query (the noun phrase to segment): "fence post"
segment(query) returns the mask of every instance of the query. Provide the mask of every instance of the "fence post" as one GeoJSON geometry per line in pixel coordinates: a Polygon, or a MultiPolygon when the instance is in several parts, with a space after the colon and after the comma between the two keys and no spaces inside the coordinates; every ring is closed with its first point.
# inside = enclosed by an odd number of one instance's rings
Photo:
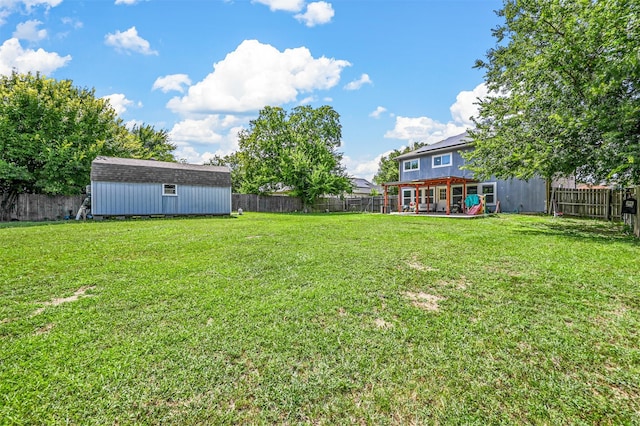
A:
{"type": "MultiPolygon", "coordinates": [[[[640,214],[636,213],[632,219],[633,223],[633,227],[634,235],[639,238],[640,238],[640,214]]],[[[632,192],[633,196],[637,201],[639,194],[640,196],[640,186],[636,186],[632,192]]]]}

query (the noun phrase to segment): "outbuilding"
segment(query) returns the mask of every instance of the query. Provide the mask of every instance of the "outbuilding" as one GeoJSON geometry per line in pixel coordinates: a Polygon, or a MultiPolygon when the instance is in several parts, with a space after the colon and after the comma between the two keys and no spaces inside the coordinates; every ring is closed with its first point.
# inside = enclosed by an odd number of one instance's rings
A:
{"type": "Polygon", "coordinates": [[[229,167],[223,166],[199,165],[148,160],[108,157],[96,157],[92,163],[91,172],[91,212],[95,218],[107,216],[193,215],[230,215],[232,207],[231,177],[229,167]]]}

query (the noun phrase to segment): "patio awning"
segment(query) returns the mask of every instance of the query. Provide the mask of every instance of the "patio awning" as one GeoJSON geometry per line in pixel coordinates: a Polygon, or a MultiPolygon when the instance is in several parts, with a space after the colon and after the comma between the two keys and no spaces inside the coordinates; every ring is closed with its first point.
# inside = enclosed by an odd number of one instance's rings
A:
{"type": "Polygon", "coordinates": [[[444,177],[425,179],[421,179],[408,181],[390,182],[385,183],[381,184],[385,187],[402,186],[418,186],[422,187],[429,186],[440,186],[450,184],[477,183],[478,181],[473,179],[457,176],[447,176],[449,177],[444,177]]]}
{"type": "MultiPolygon", "coordinates": [[[[388,201],[388,187],[412,187],[416,188],[415,195],[416,213],[418,213],[418,193],[417,189],[426,187],[445,186],[447,187],[447,196],[446,215],[450,214],[451,185],[463,184],[463,197],[466,196],[466,183],[477,183],[478,181],[474,179],[458,176],[446,176],[448,177],[443,177],[405,181],[383,183],[385,212],[387,211],[388,201]]],[[[399,210],[403,207],[400,201],[398,205],[399,210]]],[[[399,199],[401,195],[399,190],[399,199]]]]}

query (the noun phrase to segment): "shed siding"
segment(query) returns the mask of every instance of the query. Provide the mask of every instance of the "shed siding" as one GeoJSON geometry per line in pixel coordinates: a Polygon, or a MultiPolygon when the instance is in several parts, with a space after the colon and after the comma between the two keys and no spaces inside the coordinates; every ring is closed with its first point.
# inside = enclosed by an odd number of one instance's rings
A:
{"type": "Polygon", "coordinates": [[[92,214],[100,216],[109,215],[126,215],[185,214],[212,214],[219,215],[231,213],[231,187],[212,187],[188,185],[178,185],[178,196],[162,196],[162,184],[156,183],[92,182],[91,188],[92,192],[92,214]]]}

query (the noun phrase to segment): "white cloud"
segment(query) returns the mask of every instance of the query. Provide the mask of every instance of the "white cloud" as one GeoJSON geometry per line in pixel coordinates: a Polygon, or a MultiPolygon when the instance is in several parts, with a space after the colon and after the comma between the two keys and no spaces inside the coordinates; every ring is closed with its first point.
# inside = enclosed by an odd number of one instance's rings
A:
{"type": "Polygon", "coordinates": [[[214,64],[214,71],[203,80],[190,87],[186,96],[172,98],[166,106],[173,111],[185,114],[194,113],[204,113],[249,112],[256,111],[267,105],[277,105],[296,101],[298,94],[333,88],[339,81],[341,72],[344,67],[350,66],[350,62],[323,57],[313,58],[306,47],[287,49],[282,52],[270,45],[261,43],[256,40],[245,40],[221,61],[214,64]]]}
{"type": "Polygon", "coordinates": [[[43,6],[47,10],[60,4],[63,0],[0,0],[0,26],[5,23],[5,19],[13,13],[23,11],[28,14],[32,12],[32,9],[38,6],[43,6]]]}
{"type": "Polygon", "coordinates": [[[418,141],[430,144],[464,132],[468,127],[451,122],[447,123],[441,123],[428,117],[407,117],[397,116],[394,129],[385,133],[384,138],[392,138],[410,141],[418,141]]]}
{"type": "Polygon", "coordinates": [[[115,4],[118,5],[123,4],[128,5],[132,5],[138,2],[140,0],[115,0],[115,4]]]}
{"type": "Polygon", "coordinates": [[[381,114],[382,114],[387,111],[387,109],[381,106],[378,106],[373,112],[368,115],[376,119],[380,118],[381,114]]]}
{"type": "Polygon", "coordinates": [[[20,73],[35,72],[40,72],[46,75],[53,73],[57,69],[64,66],[72,59],[70,55],[62,56],[54,52],[47,52],[42,49],[35,50],[29,49],[23,49],[18,39],[12,38],[5,41],[0,47],[0,74],[5,75],[10,75],[13,69],[20,73]]]}
{"type": "Polygon", "coordinates": [[[60,20],[63,24],[68,25],[75,29],[78,29],[83,27],[83,22],[71,17],[64,17],[60,20]]]}
{"type": "Polygon", "coordinates": [[[308,3],[306,12],[303,14],[296,14],[295,17],[298,21],[304,22],[307,27],[329,23],[335,14],[331,4],[323,1],[317,1],[319,2],[308,3]]]}
{"type": "Polygon", "coordinates": [[[362,74],[360,78],[349,83],[343,88],[346,90],[357,90],[361,88],[364,84],[373,84],[373,83],[368,74],[362,74]]]}
{"type": "Polygon", "coordinates": [[[450,107],[451,114],[455,122],[463,124],[469,127],[473,126],[473,121],[469,118],[477,115],[478,111],[477,99],[485,98],[488,94],[488,90],[485,84],[483,82],[471,91],[463,91],[458,94],[456,98],[456,102],[450,107]]]}
{"type": "Polygon", "coordinates": [[[237,136],[246,120],[232,115],[211,115],[203,119],[198,120],[192,119],[187,119],[175,124],[169,133],[170,139],[177,146],[176,157],[180,159],[184,158],[191,163],[202,163],[207,161],[215,155],[224,156],[238,150],[238,143],[237,136]]]}
{"type": "Polygon", "coordinates": [[[450,109],[452,120],[446,123],[439,122],[428,117],[407,117],[397,116],[394,129],[385,133],[384,138],[392,138],[410,141],[418,141],[428,143],[434,143],[463,132],[472,127],[473,123],[469,117],[476,115],[478,110],[476,103],[478,98],[482,98],[487,96],[487,90],[485,84],[480,84],[471,91],[462,91],[457,95],[455,103],[451,105],[450,109]]]}
{"type": "Polygon", "coordinates": [[[125,122],[125,126],[128,130],[132,130],[134,127],[135,126],[141,126],[144,124],[146,124],[142,121],[133,119],[125,122]]]}
{"type": "Polygon", "coordinates": [[[6,19],[10,14],[11,13],[7,10],[0,7],[0,26],[4,25],[6,23],[6,19]]]}
{"type": "Polygon", "coordinates": [[[127,107],[134,104],[134,102],[126,98],[127,97],[123,94],[116,93],[116,94],[107,95],[102,97],[103,99],[107,99],[118,115],[123,114],[127,109],[127,107]]]}
{"type": "MultiPolygon", "coordinates": [[[[450,109],[452,120],[447,123],[443,123],[428,117],[409,117],[397,116],[394,129],[387,131],[383,137],[404,140],[410,142],[422,142],[430,144],[438,142],[461,133],[472,127],[473,123],[469,118],[477,113],[477,98],[487,97],[487,89],[483,83],[470,91],[462,91],[457,95],[455,103],[451,105],[450,109]]],[[[349,174],[371,180],[377,171],[380,158],[392,152],[388,151],[372,159],[353,159],[346,156],[343,159],[349,174]]],[[[377,118],[387,110],[379,105],[369,116],[377,118]]]]}
{"type": "Polygon", "coordinates": [[[317,100],[315,96],[310,96],[300,100],[298,103],[300,105],[307,105],[312,103],[316,101],[317,100]]]}
{"type": "Polygon", "coordinates": [[[57,6],[62,3],[62,0],[28,0],[16,1],[8,0],[8,4],[15,3],[23,3],[27,8],[29,10],[34,7],[40,6],[44,6],[48,8],[57,6]]]}
{"type": "Polygon", "coordinates": [[[253,0],[254,3],[259,3],[265,5],[269,7],[271,11],[279,11],[279,10],[291,12],[297,12],[303,9],[305,2],[304,0],[253,0]]]}
{"type": "Polygon", "coordinates": [[[160,89],[164,93],[171,91],[177,91],[184,94],[184,89],[183,85],[187,86],[191,84],[191,81],[187,74],[174,74],[161,77],[157,78],[153,85],[152,90],[160,89]]]}
{"type": "Polygon", "coordinates": [[[131,53],[129,52],[140,53],[146,55],[158,55],[158,52],[150,48],[150,43],[146,40],[140,37],[138,34],[135,26],[134,26],[123,32],[118,31],[114,34],[109,33],[105,37],[105,44],[113,47],[120,52],[131,53]]]}
{"type": "Polygon", "coordinates": [[[366,179],[372,183],[374,177],[378,170],[379,162],[381,157],[388,154],[393,151],[389,151],[379,155],[372,159],[361,159],[357,160],[345,155],[342,160],[342,164],[346,167],[348,174],[352,176],[366,179]]]}
{"type": "Polygon", "coordinates": [[[13,37],[20,40],[34,41],[38,41],[43,39],[47,37],[47,31],[43,29],[37,29],[43,23],[38,20],[30,20],[23,23],[18,24],[13,34],[13,37]]]}

